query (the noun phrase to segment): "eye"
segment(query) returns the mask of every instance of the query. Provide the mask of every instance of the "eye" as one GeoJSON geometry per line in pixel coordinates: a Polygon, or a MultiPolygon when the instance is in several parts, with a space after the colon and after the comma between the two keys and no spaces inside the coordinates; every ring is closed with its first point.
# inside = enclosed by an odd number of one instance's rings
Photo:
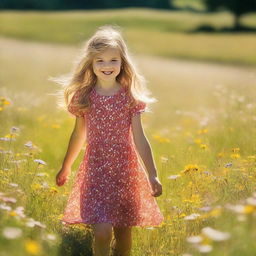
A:
{"type": "Polygon", "coordinates": [[[115,59],[113,60],[111,61],[118,61],[115,59]]]}
{"type": "Polygon", "coordinates": [[[97,60],[99,61],[95,61],[98,62],[102,62],[102,60],[97,60]]]}

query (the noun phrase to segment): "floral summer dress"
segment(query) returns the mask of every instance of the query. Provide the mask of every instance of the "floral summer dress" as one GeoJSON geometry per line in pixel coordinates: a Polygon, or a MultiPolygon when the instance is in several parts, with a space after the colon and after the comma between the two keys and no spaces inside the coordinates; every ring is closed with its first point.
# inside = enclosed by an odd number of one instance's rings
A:
{"type": "Polygon", "coordinates": [[[131,117],[145,111],[145,103],[140,101],[132,109],[128,104],[129,102],[125,87],[121,87],[115,94],[109,96],[100,94],[93,88],[89,94],[92,104],[90,111],[86,112],[82,112],[73,105],[78,96],[77,91],[72,98],[68,109],[73,115],[86,118],[87,122],[87,143],[83,159],[75,176],[74,183],[65,208],[63,217],[61,221],[63,225],[79,223],[90,224],[105,222],[111,223],[114,226],[156,226],[160,225],[164,218],[156,202],[156,198],[151,195],[152,190],[146,172],[144,168],[139,160],[132,135],[131,126],[131,117]]]}

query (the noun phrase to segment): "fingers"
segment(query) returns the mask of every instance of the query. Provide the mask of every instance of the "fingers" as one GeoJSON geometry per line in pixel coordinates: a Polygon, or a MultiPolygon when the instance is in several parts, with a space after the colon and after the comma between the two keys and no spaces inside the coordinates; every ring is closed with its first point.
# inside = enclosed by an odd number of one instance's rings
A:
{"type": "Polygon", "coordinates": [[[155,184],[153,188],[153,192],[152,196],[157,197],[161,195],[162,193],[162,186],[161,186],[157,184],[155,184]]]}
{"type": "Polygon", "coordinates": [[[63,184],[66,182],[66,178],[58,177],[56,179],[56,184],[59,186],[65,185],[63,184]]]}

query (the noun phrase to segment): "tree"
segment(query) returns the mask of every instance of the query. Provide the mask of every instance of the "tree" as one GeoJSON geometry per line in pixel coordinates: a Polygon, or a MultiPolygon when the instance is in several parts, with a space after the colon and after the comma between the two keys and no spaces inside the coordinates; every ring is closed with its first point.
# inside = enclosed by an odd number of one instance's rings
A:
{"type": "Polygon", "coordinates": [[[251,12],[256,11],[256,0],[204,0],[205,3],[209,11],[215,11],[221,8],[223,8],[227,9],[233,13],[234,15],[234,29],[238,30],[241,26],[240,25],[240,20],[241,16],[247,13],[251,12]]]}

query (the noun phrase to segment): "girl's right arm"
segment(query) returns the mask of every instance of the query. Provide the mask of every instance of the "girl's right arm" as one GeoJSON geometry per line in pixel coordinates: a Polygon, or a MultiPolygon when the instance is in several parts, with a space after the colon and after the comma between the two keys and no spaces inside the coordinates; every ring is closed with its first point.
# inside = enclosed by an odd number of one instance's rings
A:
{"type": "Polygon", "coordinates": [[[62,186],[66,181],[68,177],[71,172],[71,167],[73,163],[77,157],[82,147],[86,140],[87,135],[86,126],[86,118],[82,117],[76,117],[76,123],[70,138],[67,151],[63,161],[62,167],[56,176],[56,183],[58,186],[62,186]]]}

